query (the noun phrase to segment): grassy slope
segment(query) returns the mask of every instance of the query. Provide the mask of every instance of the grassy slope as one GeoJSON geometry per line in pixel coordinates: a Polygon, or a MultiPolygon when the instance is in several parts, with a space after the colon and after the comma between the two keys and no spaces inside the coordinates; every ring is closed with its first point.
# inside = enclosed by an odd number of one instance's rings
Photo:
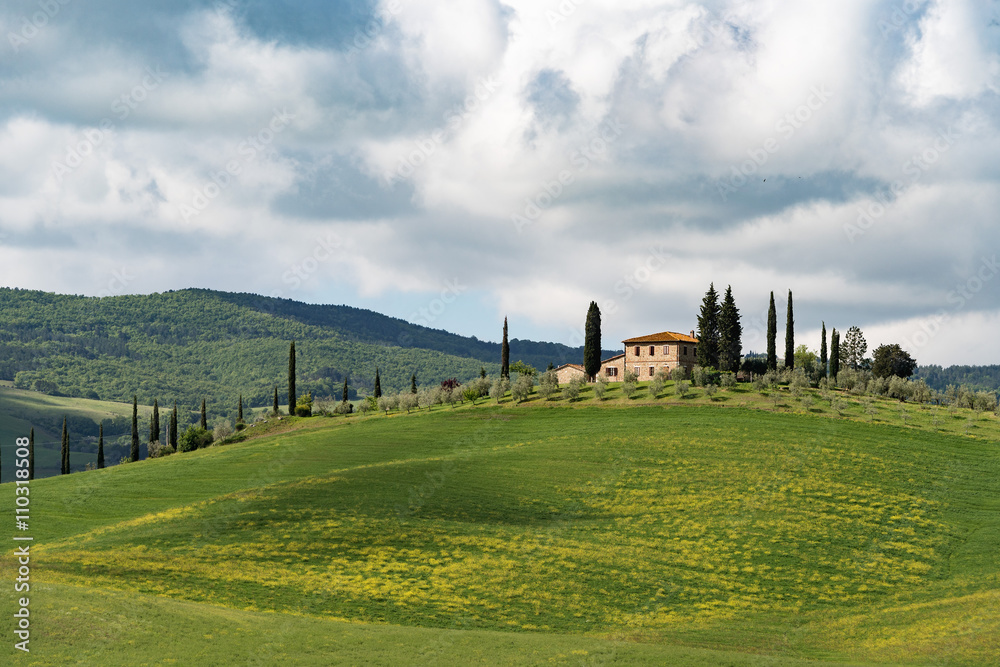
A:
{"type": "MultiPolygon", "coordinates": [[[[289,611],[310,616],[272,616],[302,641],[265,643],[287,659],[351,642],[369,632],[399,661],[435,662],[413,648],[440,641],[446,630],[514,629],[514,634],[454,635],[440,662],[476,660],[463,646],[501,662],[538,649],[536,663],[562,653],[568,662],[592,659],[563,649],[609,652],[623,663],[750,664],[715,654],[676,653],[683,646],[810,658],[980,665],[1000,654],[998,459],[993,441],[906,428],[758,411],[673,407],[547,409],[537,400],[533,406],[447,410],[421,415],[340,419],[331,426],[104,471],[36,482],[33,500],[42,610],[64,615],[69,601],[88,612],[53,631],[52,655],[100,642],[91,616],[128,603],[155,628],[182,599],[198,602],[210,628],[240,619],[251,625],[259,610],[289,611]],[[644,644],[604,644],[592,635],[644,641],[644,644]],[[366,626],[336,624],[337,619],[393,624],[366,626]]],[[[169,639],[190,636],[166,621],[157,654],[188,662],[169,639]]],[[[145,639],[116,649],[123,665],[152,650],[145,639]]],[[[234,651],[247,642],[234,633],[199,650],[234,651]]],[[[384,653],[373,662],[394,662],[384,653]]]]}

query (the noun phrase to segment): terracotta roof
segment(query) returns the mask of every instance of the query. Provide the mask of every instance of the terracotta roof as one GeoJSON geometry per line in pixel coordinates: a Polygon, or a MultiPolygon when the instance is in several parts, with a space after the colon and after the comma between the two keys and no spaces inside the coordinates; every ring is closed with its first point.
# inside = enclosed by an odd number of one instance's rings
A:
{"type": "Polygon", "coordinates": [[[570,367],[581,371],[585,370],[583,365],[570,363],[567,363],[555,368],[554,370],[560,370],[564,368],[570,367]]]}
{"type": "Polygon", "coordinates": [[[667,331],[659,333],[633,338],[621,341],[626,344],[641,343],[681,342],[698,343],[697,339],[691,336],[674,332],[667,331]]]}
{"type": "Polygon", "coordinates": [[[624,353],[623,354],[619,354],[604,360],[602,360],[602,364],[621,358],[625,356],[624,353]]]}

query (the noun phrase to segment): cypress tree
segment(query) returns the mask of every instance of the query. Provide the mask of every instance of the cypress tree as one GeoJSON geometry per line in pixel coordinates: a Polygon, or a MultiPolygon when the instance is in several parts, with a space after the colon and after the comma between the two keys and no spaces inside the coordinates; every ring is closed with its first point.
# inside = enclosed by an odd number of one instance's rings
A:
{"type": "Polygon", "coordinates": [[[378,367],[376,370],[376,374],[373,394],[376,399],[381,398],[382,394],[380,382],[380,375],[378,367]]]}
{"type": "Polygon", "coordinates": [[[288,372],[288,411],[290,416],[295,414],[295,408],[297,404],[296,383],[296,363],[295,344],[293,340],[290,345],[289,353],[288,372]]]}
{"type": "Polygon", "coordinates": [[[415,374],[412,374],[411,377],[411,389],[410,387],[411,394],[415,394],[417,393],[417,389],[416,378],[415,374]]]}
{"type": "Polygon", "coordinates": [[[505,317],[503,328],[503,332],[501,350],[501,376],[509,379],[509,373],[510,361],[509,363],[510,352],[508,340],[508,327],[507,318],[505,317]]]}
{"type": "Polygon", "coordinates": [[[710,283],[710,289],[705,294],[698,318],[698,338],[697,355],[699,365],[705,368],[717,368],[719,364],[720,348],[720,339],[719,324],[720,310],[717,293],[714,289],[714,283],[710,283]]]}
{"type": "Polygon", "coordinates": [[[740,361],[742,352],[742,329],[739,312],[732,294],[731,286],[727,286],[720,311],[719,322],[719,370],[735,372],[739,370],[740,361]]]}
{"type": "Polygon", "coordinates": [[[776,370],[777,366],[776,347],[776,312],[773,291],[770,294],[770,301],[768,313],[767,330],[767,366],[768,370],[776,370]]]}
{"type": "Polygon", "coordinates": [[[132,427],[131,436],[131,445],[130,458],[131,462],[135,462],[139,461],[139,441],[138,430],[137,407],[137,396],[134,395],[133,402],[132,427]]]}
{"type": "Polygon", "coordinates": [[[487,377],[487,373],[485,367],[481,366],[480,374],[480,378],[484,379],[487,377]]]}
{"type": "Polygon", "coordinates": [[[830,364],[829,377],[835,381],[839,372],[840,360],[840,335],[834,327],[831,334],[830,353],[830,364]]]}
{"type": "Polygon", "coordinates": [[[601,337],[601,315],[598,305],[595,301],[591,301],[588,310],[585,323],[585,336],[583,356],[584,370],[588,380],[593,381],[600,371],[602,346],[601,337]]]}
{"type": "Polygon", "coordinates": [[[69,441],[66,416],[64,419],[62,430],[61,451],[61,456],[62,460],[61,465],[61,474],[69,474],[69,441]]]}
{"type": "Polygon", "coordinates": [[[792,291],[788,290],[788,295],[786,321],[785,344],[785,367],[791,370],[794,366],[794,327],[792,291]]]}
{"type": "Polygon", "coordinates": [[[276,386],[274,387],[273,402],[273,414],[275,415],[279,414],[279,407],[278,390],[276,386]]]}
{"type": "Polygon", "coordinates": [[[175,400],[171,416],[169,430],[169,445],[176,450],[178,445],[178,413],[176,401],[175,400]]]}
{"type": "Polygon", "coordinates": [[[828,357],[827,338],[825,324],[825,320],[822,324],[822,335],[820,351],[821,375],[823,377],[827,377],[828,373],[828,366],[827,368],[828,357]]]}
{"type": "Polygon", "coordinates": [[[342,395],[342,402],[347,404],[348,400],[348,382],[346,378],[345,378],[343,386],[342,395]]]}
{"type": "Polygon", "coordinates": [[[105,468],[104,448],[103,437],[103,423],[101,423],[99,427],[99,438],[97,454],[97,468],[101,469],[105,468]]]}
{"type": "Polygon", "coordinates": [[[150,425],[150,442],[159,442],[161,435],[161,431],[159,417],[158,399],[154,399],[154,405],[150,425]]]}
{"type": "Polygon", "coordinates": [[[201,405],[200,418],[200,428],[207,430],[207,419],[206,402],[204,398],[201,405]]]}
{"type": "Polygon", "coordinates": [[[238,408],[237,423],[243,423],[244,421],[242,393],[239,396],[238,408]]]}
{"type": "Polygon", "coordinates": [[[34,479],[34,430],[32,426],[29,433],[29,442],[28,447],[29,451],[28,476],[29,481],[34,479]]]}

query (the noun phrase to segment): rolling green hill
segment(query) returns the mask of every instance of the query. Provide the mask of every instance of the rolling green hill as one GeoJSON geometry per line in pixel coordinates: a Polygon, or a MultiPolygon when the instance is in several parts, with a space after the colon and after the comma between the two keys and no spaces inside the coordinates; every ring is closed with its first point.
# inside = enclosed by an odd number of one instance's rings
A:
{"type": "MultiPolygon", "coordinates": [[[[995,664],[1000,656],[1000,455],[994,438],[839,418],[828,412],[784,412],[684,402],[714,399],[693,393],[668,405],[545,402],[436,408],[430,412],[298,420],[301,430],[240,444],[36,482],[31,486],[39,643],[31,664],[61,664],[69,659],[111,664],[225,664],[239,655],[266,664],[812,664],[995,664]]],[[[0,616],[11,618],[12,592],[0,595],[0,616]]],[[[735,390],[726,394],[731,406],[756,397],[735,390]]],[[[13,576],[7,557],[0,578],[13,576]]],[[[9,483],[0,498],[13,502],[9,483]]]]}
{"type": "MultiPolygon", "coordinates": [[[[421,384],[434,384],[451,377],[468,380],[484,367],[493,375],[499,371],[500,345],[411,324],[369,311],[344,306],[310,305],[283,299],[193,289],[159,294],[92,298],[0,288],[0,380],[13,380],[16,387],[34,389],[49,394],[128,402],[135,393],[144,404],[178,401],[186,409],[195,409],[205,397],[213,414],[232,413],[240,393],[253,406],[270,405],[274,386],[279,386],[284,399],[288,343],[297,340],[299,392],[311,391],[317,396],[340,396],[345,377],[353,394],[370,391],[377,366],[385,389],[408,387],[413,373],[421,384]]],[[[510,341],[512,362],[521,359],[535,367],[582,361],[582,348],[514,339],[510,341]]]]}

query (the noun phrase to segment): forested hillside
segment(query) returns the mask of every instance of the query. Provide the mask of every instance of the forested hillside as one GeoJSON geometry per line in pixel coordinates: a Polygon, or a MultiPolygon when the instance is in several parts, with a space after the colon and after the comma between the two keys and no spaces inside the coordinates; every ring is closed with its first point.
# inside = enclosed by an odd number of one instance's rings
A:
{"type": "Polygon", "coordinates": [[[976,366],[952,366],[944,368],[938,365],[919,366],[914,377],[924,379],[928,386],[939,391],[944,391],[948,385],[966,385],[971,388],[977,390],[997,391],[1000,387],[1000,365],[976,366]]]}
{"type": "MultiPolygon", "coordinates": [[[[228,413],[241,393],[251,405],[270,405],[275,385],[284,399],[288,343],[297,340],[299,391],[339,398],[345,378],[353,396],[372,387],[376,365],[380,370],[383,390],[409,386],[411,374],[416,374],[419,384],[431,384],[454,376],[464,381],[478,374],[483,366],[492,375],[499,371],[500,345],[411,324],[373,312],[345,306],[311,305],[283,299],[193,289],[156,294],[94,298],[0,288],[0,379],[14,380],[15,386],[60,395],[127,401],[136,393],[142,403],[174,401],[193,406],[206,397],[208,404],[228,413]]],[[[511,358],[536,366],[582,361],[582,348],[511,339],[511,358]]]]}

